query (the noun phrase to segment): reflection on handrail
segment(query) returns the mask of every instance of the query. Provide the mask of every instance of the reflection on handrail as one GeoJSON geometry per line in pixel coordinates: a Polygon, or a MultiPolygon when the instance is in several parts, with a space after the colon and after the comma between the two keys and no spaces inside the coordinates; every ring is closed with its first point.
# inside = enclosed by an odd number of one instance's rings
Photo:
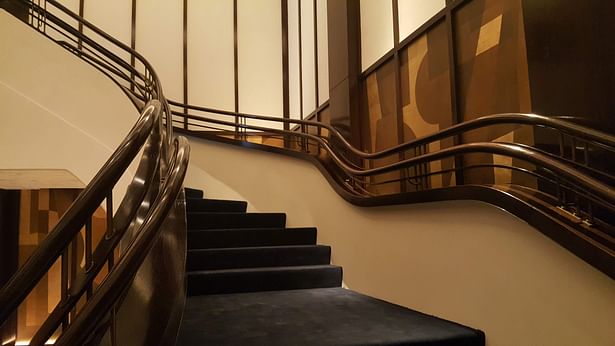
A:
{"type": "Polygon", "coordinates": [[[182,137],[174,140],[175,151],[172,155],[173,159],[169,168],[169,174],[162,187],[161,192],[154,202],[154,206],[148,213],[136,237],[126,252],[123,259],[110,274],[75,320],[56,342],[57,345],[83,345],[95,331],[96,327],[107,314],[105,307],[108,303],[117,301],[133,279],[142,262],[149,253],[157,236],[160,235],[158,231],[171,209],[182,187],[189,159],[189,146],[187,140],[182,137]]]}
{"type": "Polygon", "coordinates": [[[90,217],[101,203],[108,195],[109,186],[114,186],[122,175],[147,139],[160,111],[160,105],[155,101],[147,106],[130,132],[88,185],[72,204],[47,237],[41,243],[27,261],[0,291],[0,321],[5,321],[34,287],[39,280],[44,276],[80,230],[88,217],[90,217]]]}
{"type": "MultiPolygon", "coordinates": [[[[11,0],[27,8],[29,15],[27,23],[46,37],[73,53],[115,82],[131,99],[141,114],[131,131],[26,262],[0,290],[0,328],[7,321],[55,262],[61,261],[61,299],[30,341],[31,344],[40,345],[47,343],[54,333],[59,332],[58,343],[79,344],[71,341],[71,333],[114,330],[118,318],[115,313],[129,298],[120,297],[132,288],[131,279],[138,275],[149,278],[153,276],[140,272],[150,267],[161,268],[150,263],[144,267],[145,257],[158,235],[164,232],[164,239],[173,239],[167,250],[181,262],[185,257],[185,235],[177,232],[185,221],[183,204],[175,204],[187,168],[189,148],[185,138],[174,138],[170,108],[162,90],[162,86],[153,68],[141,55],[72,12],[55,0],[37,1],[11,0]],[[135,174],[115,213],[113,205],[113,189],[142,149],[142,154],[135,174]],[[106,205],[106,231],[98,244],[93,244],[92,216],[104,201],[106,205]],[[142,65],[143,71],[111,52],[102,41],[124,51],[142,65]],[[78,312],[81,319],[90,318],[84,312],[90,305],[101,303],[96,309],[95,321],[84,327],[75,317],[78,312]],[[84,264],[76,262],[77,238],[83,236],[84,264]],[[97,288],[94,279],[101,278],[104,265],[109,270],[103,285],[97,288]],[[77,29],[58,16],[58,12],[78,22],[81,29],[77,29]],[[161,227],[162,221],[175,219],[172,229],[161,227]],[[81,31],[86,28],[102,40],[95,40],[81,31]],[[111,299],[103,293],[110,288],[115,292],[111,299]],[[100,316],[111,316],[105,321],[100,320],[100,316]],[[120,282],[109,279],[120,276],[120,282]],[[121,247],[132,244],[125,250],[121,247]]],[[[175,339],[178,314],[171,316],[147,316],[141,324],[150,329],[139,331],[163,341],[175,339]]],[[[132,300],[129,304],[143,309],[158,304],[176,311],[183,308],[183,280],[178,278],[173,289],[155,302],[132,300]]],[[[183,274],[175,268],[167,272],[162,268],[159,273],[183,274]]],[[[145,283],[155,288],[161,284],[151,280],[145,283]]],[[[116,335],[111,335],[111,343],[116,344],[116,335]]],[[[89,338],[94,335],[83,335],[79,337],[89,338]]],[[[131,344],[126,339],[120,342],[131,344]]]]}
{"type": "MultiPolygon", "coordinates": [[[[370,153],[359,150],[351,144],[331,125],[313,121],[300,120],[233,112],[204,107],[183,104],[173,101],[169,101],[169,105],[200,111],[231,116],[236,116],[249,119],[313,126],[327,129],[342,143],[347,150],[360,157],[373,159],[387,156],[450,137],[469,131],[492,125],[531,125],[552,128],[564,133],[593,142],[609,150],[615,151],[615,136],[600,131],[555,118],[533,114],[519,113],[504,113],[485,116],[458,124],[423,137],[397,145],[381,151],[370,153]]],[[[173,111],[174,115],[191,117],[185,112],[173,111]]]]}

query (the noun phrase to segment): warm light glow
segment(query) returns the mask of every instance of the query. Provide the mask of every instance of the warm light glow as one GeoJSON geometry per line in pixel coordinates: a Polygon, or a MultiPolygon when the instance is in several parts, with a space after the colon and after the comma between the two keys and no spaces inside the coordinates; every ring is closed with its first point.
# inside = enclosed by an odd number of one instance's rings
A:
{"type": "Polygon", "coordinates": [[[4,340],[2,344],[2,345],[6,345],[10,343],[11,343],[17,339],[14,337],[10,338],[12,339],[4,340]]]}
{"type": "MultiPolygon", "coordinates": [[[[16,346],[28,346],[30,343],[30,341],[28,340],[20,340],[15,343],[16,346]]],[[[54,344],[56,340],[55,339],[51,339],[46,342],[45,341],[45,345],[52,345],[54,344]]],[[[15,339],[11,340],[12,341],[15,339]]]]}

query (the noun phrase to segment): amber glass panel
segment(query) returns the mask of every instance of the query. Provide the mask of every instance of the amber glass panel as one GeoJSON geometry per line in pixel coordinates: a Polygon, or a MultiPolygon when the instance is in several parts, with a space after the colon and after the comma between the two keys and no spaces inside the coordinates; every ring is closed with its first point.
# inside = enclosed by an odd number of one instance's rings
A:
{"type": "MultiPolygon", "coordinates": [[[[364,142],[364,146],[370,151],[379,151],[396,145],[400,143],[395,95],[395,61],[391,60],[366,77],[364,84],[366,99],[367,120],[369,132],[367,141],[364,142]]],[[[380,194],[400,193],[399,172],[386,173],[371,178],[370,183],[370,191],[380,194]]],[[[372,161],[370,167],[378,167],[398,161],[399,157],[395,154],[394,156],[372,161]]]]}
{"type": "MultiPolygon", "coordinates": [[[[464,121],[491,114],[509,112],[531,112],[531,103],[521,0],[475,0],[467,3],[455,13],[455,28],[456,58],[459,111],[464,121]]],[[[501,141],[510,141],[529,144],[533,143],[532,129],[512,126],[497,126],[465,134],[462,138],[462,142],[501,141]]],[[[483,168],[464,171],[465,183],[502,184],[511,183],[518,174],[506,169],[483,168]]],[[[520,166],[525,164],[508,158],[500,158],[485,154],[464,156],[464,166],[487,164],[496,164],[520,166]]],[[[520,175],[517,179],[526,180],[527,175],[520,175]]],[[[524,184],[533,183],[532,178],[524,184]]]]}
{"type": "MultiPolygon", "coordinates": [[[[440,23],[400,52],[401,62],[401,87],[403,118],[403,141],[406,142],[432,134],[451,126],[453,117],[451,104],[448,38],[445,23],[440,23]]],[[[441,175],[434,175],[418,184],[409,182],[405,190],[410,191],[428,187],[434,188],[454,185],[454,172],[441,175]]],[[[423,173],[453,169],[455,160],[451,158],[410,169],[407,173],[408,177],[423,173]]],[[[429,145],[428,151],[433,152],[452,145],[452,139],[440,142],[436,142],[429,145]]],[[[407,159],[419,155],[418,151],[411,150],[403,154],[407,159]]]]}
{"type": "MultiPolygon", "coordinates": [[[[42,190],[21,190],[19,237],[19,266],[23,265],[38,246],[53,228],[74,200],[80,191],[73,189],[44,189],[42,190]]],[[[61,262],[58,258],[56,262],[19,307],[17,317],[17,342],[29,341],[39,327],[60,300],[61,262]]],[[[94,215],[92,222],[92,235],[94,248],[100,241],[106,230],[106,213],[102,208],[98,208],[94,215]]],[[[74,260],[81,269],[84,265],[84,233],[80,232],[73,246],[69,246],[69,259],[74,260]]],[[[95,281],[95,286],[101,282],[102,277],[98,277],[95,281]]]]}

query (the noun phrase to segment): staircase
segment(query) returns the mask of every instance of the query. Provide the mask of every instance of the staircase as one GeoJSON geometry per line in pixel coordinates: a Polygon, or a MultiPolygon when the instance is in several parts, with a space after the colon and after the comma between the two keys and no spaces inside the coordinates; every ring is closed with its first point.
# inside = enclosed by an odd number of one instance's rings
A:
{"type": "Polygon", "coordinates": [[[187,222],[188,226],[187,283],[188,298],[177,345],[485,345],[484,334],[480,331],[379,300],[342,288],[342,267],[330,265],[331,247],[316,244],[317,228],[286,228],[286,215],[282,213],[247,213],[247,202],[203,199],[203,190],[186,189],[187,222]]]}

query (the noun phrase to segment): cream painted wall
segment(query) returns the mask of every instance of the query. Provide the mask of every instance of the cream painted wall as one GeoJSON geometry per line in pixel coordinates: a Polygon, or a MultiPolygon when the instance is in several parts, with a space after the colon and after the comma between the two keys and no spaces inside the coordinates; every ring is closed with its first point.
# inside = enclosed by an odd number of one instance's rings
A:
{"type": "MultiPolygon", "coordinates": [[[[238,38],[238,68],[239,90],[239,112],[268,115],[281,117],[283,112],[282,63],[282,43],[281,6],[279,0],[237,0],[238,38]]],[[[263,126],[282,128],[282,124],[265,122],[257,120],[248,120],[248,124],[263,126]]]]}
{"type": "Polygon", "coordinates": [[[317,10],[316,12],[317,16],[317,40],[318,58],[317,62],[318,66],[318,86],[319,106],[329,100],[329,77],[328,54],[328,38],[327,15],[327,0],[316,0],[317,10]]]}
{"type": "Polygon", "coordinates": [[[303,86],[302,90],[303,100],[303,118],[307,118],[316,108],[316,86],[315,55],[315,42],[314,10],[314,0],[300,0],[301,4],[301,48],[302,62],[301,66],[302,70],[302,78],[303,86]]]}
{"type": "Polygon", "coordinates": [[[363,72],[393,47],[393,22],[392,1],[362,0],[360,4],[361,56],[362,68],[363,72]]]}
{"type": "Polygon", "coordinates": [[[399,32],[399,41],[402,41],[441,10],[445,8],[446,4],[446,0],[398,0],[399,32]]]}
{"type": "MultiPolygon", "coordinates": [[[[131,26],[132,6],[131,2],[123,0],[90,0],[84,2],[84,16],[90,22],[129,47],[131,44],[131,26]]],[[[84,27],[84,33],[90,36],[105,47],[122,58],[126,61],[130,62],[130,54],[112,44],[108,43],[92,31],[84,27]]]]}
{"type": "Polygon", "coordinates": [[[182,3],[178,1],[160,0],[139,0],[136,5],[136,50],[146,58],[156,71],[162,83],[166,97],[175,100],[183,101],[183,14],[182,3]]]}
{"type": "Polygon", "coordinates": [[[544,346],[613,345],[615,340],[615,282],[555,243],[521,220],[496,207],[477,201],[460,201],[373,208],[358,208],[347,203],[336,194],[316,168],[308,162],[284,156],[199,140],[191,138],[191,162],[185,186],[204,188],[210,198],[241,198],[249,201],[249,211],[286,211],[289,226],[319,226],[319,243],[333,245],[333,263],[344,266],[344,282],[352,289],[405,306],[479,328],[486,332],[488,345],[540,345],[544,346]]]}
{"type": "MultiPolygon", "coordinates": [[[[235,107],[234,66],[233,2],[216,0],[188,0],[187,5],[187,35],[188,53],[187,57],[188,81],[188,99],[191,104],[218,109],[233,111],[235,107]]],[[[197,114],[220,120],[234,122],[234,117],[230,118],[226,116],[209,113],[205,114],[197,114]]],[[[230,127],[220,127],[224,129],[230,129],[230,127]]]]}
{"type": "MultiPolygon", "coordinates": [[[[2,107],[0,133],[0,169],[67,169],[84,183],[88,183],[127,133],[137,119],[138,113],[132,104],[113,82],[96,70],[5,12],[0,10],[0,103],[2,107]]],[[[116,190],[116,195],[121,196],[130,180],[129,174],[123,177],[116,190]]]]}

